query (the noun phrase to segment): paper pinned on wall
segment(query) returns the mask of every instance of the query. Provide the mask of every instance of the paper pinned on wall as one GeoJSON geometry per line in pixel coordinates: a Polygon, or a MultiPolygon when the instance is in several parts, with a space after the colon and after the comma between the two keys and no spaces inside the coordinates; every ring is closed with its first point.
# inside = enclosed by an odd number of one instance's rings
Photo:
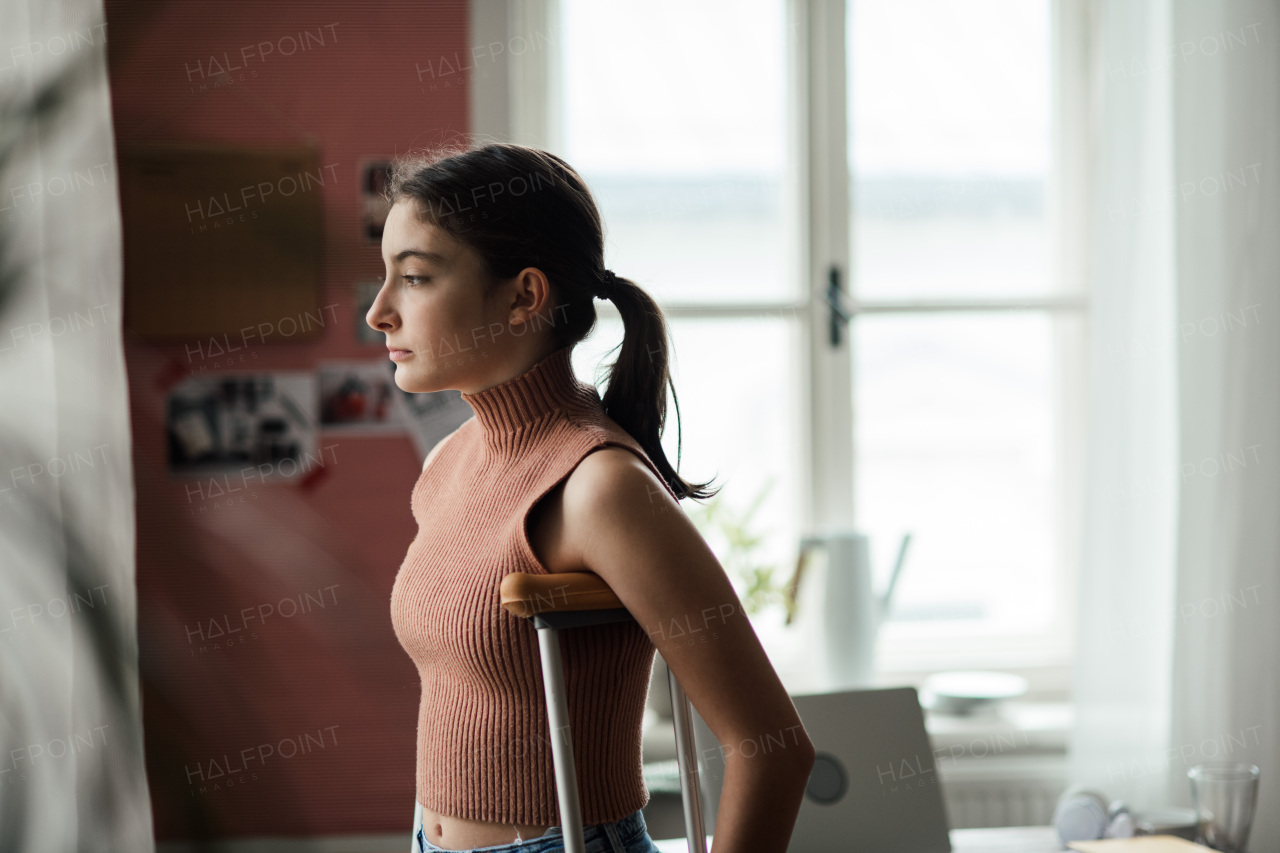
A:
{"type": "Polygon", "coordinates": [[[316,442],[316,382],[313,374],[297,371],[243,373],[211,373],[187,378],[170,391],[165,403],[169,475],[179,477],[234,476],[242,481],[275,482],[296,481],[324,462],[316,442]]]}
{"type": "Polygon", "coordinates": [[[394,381],[395,364],[384,357],[376,360],[322,362],[318,367],[320,426],[324,431],[374,435],[399,434],[405,431],[407,422],[403,410],[394,405],[394,397],[402,395],[394,381]]]}

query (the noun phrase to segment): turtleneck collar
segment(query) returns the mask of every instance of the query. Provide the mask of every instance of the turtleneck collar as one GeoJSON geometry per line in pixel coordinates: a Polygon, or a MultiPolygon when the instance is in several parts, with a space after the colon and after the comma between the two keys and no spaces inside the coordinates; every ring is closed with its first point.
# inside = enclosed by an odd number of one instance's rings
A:
{"type": "Polygon", "coordinates": [[[591,410],[600,406],[600,398],[594,386],[577,380],[571,365],[571,346],[563,346],[549,353],[522,374],[499,384],[472,394],[461,393],[462,398],[472,407],[490,449],[497,450],[512,446],[510,439],[531,423],[555,412],[591,410]]]}

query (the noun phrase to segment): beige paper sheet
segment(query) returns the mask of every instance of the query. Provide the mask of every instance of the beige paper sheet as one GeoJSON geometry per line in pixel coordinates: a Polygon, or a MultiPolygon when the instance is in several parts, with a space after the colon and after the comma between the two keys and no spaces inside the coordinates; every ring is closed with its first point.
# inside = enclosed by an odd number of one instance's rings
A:
{"type": "Polygon", "coordinates": [[[1192,851],[1210,851],[1211,848],[1171,835],[1153,835],[1128,838],[1105,839],[1093,841],[1074,841],[1068,843],[1067,847],[1086,853],[1192,853],[1192,851]]]}

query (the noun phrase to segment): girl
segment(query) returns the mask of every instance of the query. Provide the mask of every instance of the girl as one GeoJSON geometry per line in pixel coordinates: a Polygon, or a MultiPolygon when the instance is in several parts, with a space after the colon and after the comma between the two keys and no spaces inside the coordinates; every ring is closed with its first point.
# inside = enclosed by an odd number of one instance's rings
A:
{"type": "Polygon", "coordinates": [[[398,387],[410,393],[458,389],[475,414],[432,448],[410,499],[419,530],[395,579],[390,607],[396,635],[418,668],[423,688],[418,718],[414,850],[550,851],[563,849],[535,628],[499,607],[499,582],[509,573],[595,572],[613,589],[635,621],[577,628],[561,633],[571,731],[588,851],[654,852],[640,809],[648,802],[641,764],[642,717],[656,647],[722,745],[726,771],[714,834],[716,853],[785,851],[815,756],[799,717],[742,610],[726,574],[677,501],[715,494],[681,478],[662,452],[669,350],[663,314],[644,289],[604,267],[602,222],[591,194],[575,170],[552,153],[513,144],[493,144],[436,158],[397,160],[387,192],[392,206],[382,236],[386,278],[365,319],[385,335],[398,387]],[[626,332],[604,396],[572,374],[571,351],[595,326],[594,298],[611,299],[619,309],[626,332]]]}

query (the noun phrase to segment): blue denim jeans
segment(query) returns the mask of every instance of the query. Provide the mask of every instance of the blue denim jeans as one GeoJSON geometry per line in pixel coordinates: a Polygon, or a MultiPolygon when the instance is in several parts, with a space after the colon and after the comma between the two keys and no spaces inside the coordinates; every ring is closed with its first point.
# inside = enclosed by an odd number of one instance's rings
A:
{"type": "MultiPolygon", "coordinates": [[[[637,811],[617,822],[584,826],[585,853],[661,853],[650,837],[641,810],[637,811]]],[[[561,853],[565,850],[562,827],[553,825],[541,836],[501,845],[473,848],[467,853],[561,853]]],[[[422,809],[416,804],[412,849],[413,853],[454,853],[431,843],[426,837],[422,824],[422,809]]]]}

